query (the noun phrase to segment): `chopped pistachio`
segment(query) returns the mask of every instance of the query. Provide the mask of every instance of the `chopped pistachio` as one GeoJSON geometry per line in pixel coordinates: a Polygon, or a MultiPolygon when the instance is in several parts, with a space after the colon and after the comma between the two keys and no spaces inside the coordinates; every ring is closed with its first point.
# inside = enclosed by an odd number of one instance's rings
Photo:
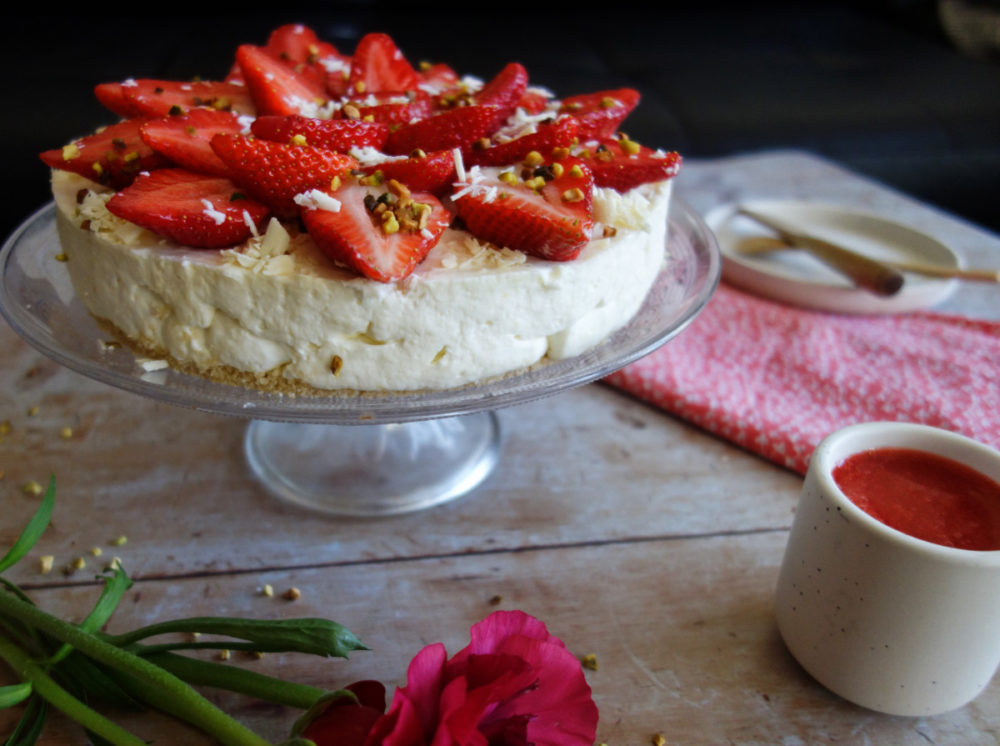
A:
{"type": "Polygon", "coordinates": [[[53,568],[54,562],[54,555],[44,555],[39,558],[39,569],[42,574],[49,574],[53,568]]]}
{"type": "Polygon", "coordinates": [[[582,657],[581,663],[583,667],[594,671],[598,670],[598,663],[596,654],[587,654],[582,657]]]}
{"type": "Polygon", "coordinates": [[[266,584],[261,587],[260,591],[261,595],[268,597],[273,597],[274,593],[272,585],[266,584]]]}
{"type": "Polygon", "coordinates": [[[32,496],[37,496],[42,494],[43,490],[42,485],[36,481],[32,480],[25,483],[22,487],[22,491],[26,494],[32,496]]]}
{"type": "Polygon", "coordinates": [[[624,137],[618,141],[619,146],[627,155],[634,155],[639,153],[640,149],[639,144],[624,137]]]}
{"type": "Polygon", "coordinates": [[[68,426],[63,426],[60,431],[60,436],[64,439],[69,439],[73,437],[73,429],[68,426]]]}
{"type": "Polygon", "coordinates": [[[539,165],[544,162],[543,156],[537,151],[530,151],[525,157],[524,164],[531,167],[539,165]]]}
{"type": "Polygon", "coordinates": [[[41,409],[37,406],[31,406],[27,411],[27,415],[30,416],[34,416],[38,414],[40,410],[41,409]]]}
{"type": "Polygon", "coordinates": [[[387,211],[383,213],[382,222],[382,231],[387,235],[391,235],[399,232],[400,228],[399,222],[397,221],[396,217],[392,212],[387,210],[387,211]]]}
{"type": "Polygon", "coordinates": [[[227,649],[219,650],[218,657],[219,660],[226,661],[230,659],[231,655],[231,651],[227,649]]]}
{"type": "Polygon", "coordinates": [[[582,190],[578,188],[573,188],[563,192],[562,196],[562,200],[566,202],[579,202],[584,200],[585,196],[582,190]]]}
{"type": "Polygon", "coordinates": [[[103,551],[99,546],[95,546],[91,548],[90,552],[92,556],[99,557],[103,555],[103,551]]]}
{"type": "Polygon", "coordinates": [[[665,746],[666,740],[664,736],[660,733],[655,733],[651,739],[652,746],[665,746]]]}
{"type": "Polygon", "coordinates": [[[124,546],[127,542],[127,537],[124,535],[120,535],[110,542],[114,546],[124,546]]]}
{"type": "Polygon", "coordinates": [[[69,256],[64,253],[60,253],[55,255],[55,259],[60,262],[66,262],[68,261],[68,257],[69,256]]]}

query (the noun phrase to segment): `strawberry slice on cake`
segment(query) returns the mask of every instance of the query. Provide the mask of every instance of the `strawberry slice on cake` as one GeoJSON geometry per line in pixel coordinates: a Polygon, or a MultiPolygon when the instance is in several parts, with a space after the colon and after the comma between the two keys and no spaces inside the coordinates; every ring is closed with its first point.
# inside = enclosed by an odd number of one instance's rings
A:
{"type": "Polygon", "coordinates": [[[423,192],[412,192],[404,185],[392,180],[383,188],[374,188],[356,180],[348,180],[334,190],[313,190],[300,197],[301,216],[310,234],[323,252],[335,262],[352,268],[366,277],[381,282],[392,282],[406,277],[427,254],[450,223],[451,215],[433,195],[423,192]]]}
{"type": "Polygon", "coordinates": [[[115,194],[107,203],[108,212],[189,247],[212,249],[229,247],[246,241],[261,225],[270,211],[265,205],[247,198],[227,179],[193,173],[183,169],[167,168],[141,174],[133,184],[115,194]]]}
{"type": "Polygon", "coordinates": [[[349,155],[307,145],[279,143],[241,135],[218,134],[211,140],[211,148],[233,171],[234,181],[256,199],[268,205],[281,217],[295,217],[298,213],[298,208],[295,196],[310,189],[326,187],[350,169],[357,167],[357,161],[349,155]]]}
{"type": "Polygon", "coordinates": [[[538,152],[531,152],[518,170],[485,172],[475,167],[468,175],[468,180],[457,184],[452,200],[467,230],[479,239],[518,250],[543,259],[565,261],[576,258],[591,238],[594,225],[592,210],[593,175],[581,160],[568,156],[546,161],[538,152]]]}

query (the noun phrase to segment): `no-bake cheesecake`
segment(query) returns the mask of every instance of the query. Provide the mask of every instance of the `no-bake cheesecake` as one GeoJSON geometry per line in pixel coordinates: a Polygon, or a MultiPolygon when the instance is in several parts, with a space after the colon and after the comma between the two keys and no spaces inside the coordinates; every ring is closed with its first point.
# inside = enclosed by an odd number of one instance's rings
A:
{"type": "Polygon", "coordinates": [[[52,168],[59,234],[75,290],[90,312],[135,348],[187,371],[237,384],[288,392],[405,391],[446,388],[478,383],[551,360],[575,356],[601,342],[634,316],[663,265],[672,179],[681,164],[678,155],[643,147],[619,132],[619,124],[639,100],[629,88],[561,99],[529,85],[524,67],[512,62],[489,82],[459,77],[443,64],[412,67],[384,34],[364,36],[352,57],[342,55],[302,25],[276,29],[265,46],[242,45],[228,79],[218,82],[127,81],[97,86],[98,98],[124,120],[41,157],[52,168]]]}

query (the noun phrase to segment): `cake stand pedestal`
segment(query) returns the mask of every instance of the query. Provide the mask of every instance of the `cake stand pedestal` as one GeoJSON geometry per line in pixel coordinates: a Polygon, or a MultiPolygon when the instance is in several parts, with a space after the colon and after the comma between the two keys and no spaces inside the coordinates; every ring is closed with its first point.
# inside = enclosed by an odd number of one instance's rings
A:
{"type": "Polygon", "coordinates": [[[387,515],[422,509],[460,497],[481,483],[499,461],[501,437],[496,409],[534,400],[599,379],[656,349],[687,326],[707,302],[719,281],[721,262],[715,238],[695,212],[675,198],[670,210],[664,265],[642,308],[629,324],[600,345],[572,359],[557,361],[480,385],[417,393],[290,396],[219,383],[170,369],[149,370],[125,347],[105,344],[109,339],[76,296],[65,265],[56,258],[61,252],[52,203],[35,213],[12,234],[0,251],[0,313],[25,340],[62,365],[104,383],[165,402],[209,412],[250,418],[243,447],[251,472],[274,494],[300,505],[341,515],[387,515]]]}

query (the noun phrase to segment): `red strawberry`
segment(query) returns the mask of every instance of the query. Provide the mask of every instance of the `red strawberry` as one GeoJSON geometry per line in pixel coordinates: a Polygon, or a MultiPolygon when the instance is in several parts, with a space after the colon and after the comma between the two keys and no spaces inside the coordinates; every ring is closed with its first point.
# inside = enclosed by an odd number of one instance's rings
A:
{"type": "Polygon", "coordinates": [[[253,115],[256,109],[248,91],[245,87],[225,82],[196,81],[189,82],[141,79],[122,83],[122,93],[128,106],[146,116],[160,117],[185,113],[196,108],[205,108],[253,115]]]}
{"type": "Polygon", "coordinates": [[[434,150],[443,150],[466,146],[479,139],[492,133],[495,127],[498,110],[495,106],[485,105],[481,106],[466,106],[444,111],[422,120],[405,125],[390,134],[385,147],[389,154],[407,154],[418,148],[428,152],[434,150]]]}
{"type": "Polygon", "coordinates": [[[248,89],[260,115],[270,114],[283,115],[302,114],[311,116],[327,103],[326,88],[312,79],[299,73],[260,47],[245,44],[238,47],[236,57],[248,89]]]}
{"type": "Polygon", "coordinates": [[[112,82],[99,84],[94,89],[95,96],[101,104],[114,113],[125,119],[141,116],[142,112],[136,105],[128,100],[125,94],[126,88],[131,82],[122,83],[112,82]]]}
{"type": "Polygon", "coordinates": [[[303,208],[301,215],[310,234],[322,250],[333,260],[353,268],[368,278],[383,282],[392,282],[406,277],[428,253],[450,222],[451,216],[434,196],[420,192],[409,195],[413,203],[427,205],[429,209],[421,228],[415,225],[406,227],[407,217],[420,216],[420,211],[412,212],[412,207],[397,208],[399,229],[394,232],[386,231],[374,211],[386,198],[352,180],[336,191],[326,192],[340,203],[339,211],[303,208]]]}
{"type": "Polygon", "coordinates": [[[565,158],[555,162],[527,168],[528,182],[509,183],[496,178],[487,178],[468,186],[458,184],[452,198],[458,214],[470,232],[478,238],[549,260],[562,261],[574,259],[590,239],[593,226],[591,207],[593,176],[585,166],[576,158],[565,158]]]}
{"type": "Polygon", "coordinates": [[[526,90],[518,102],[517,107],[523,109],[530,114],[538,114],[545,110],[549,103],[551,97],[540,89],[535,88],[526,90]]]}
{"type": "Polygon", "coordinates": [[[132,183],[138,173],[168,166],[170,161],[154,151],[141,140],[140,129],[148,120],[144,118],[137,118],[111,125],[60,149],[45,151],[39,155],[49,167],[73,172],[115,189],[120,189],[132,183]]]}
{"type": "Polygon", "coordinates": [[[340,54],[332,44],[320,40],[312,29],[300,24],[287,24],[279,27],[272,31],[264,48],[269,54],[285,63],[297,73],[313,80],[318,86],[325,88],[330,67],[344,66],[349,69],[350,59],[340,54]]]}
{"type": "Polygon", "coordinates": [[[330,186],[332,179],[357,166],[357,161],[350,156],[307,145],[301,146],[278,143],[246,136],[221,134],[212,138],[211,146],[216,153],[233,171],[233,180],[255,198],[268,205],[282,217],[290,217],[299,213],[294,196],[310,189],[330,186]]]}
{"type": "Polygon", "coordinates": [[[385,92],[355,98],[347,102],[341,109],[341,115],[398,125],[405,124],[430,116],[432,109],[432,102],[429,94],[423,91],[401,93],[385,92]]]}
{"type": "Polygon", "coordinates": [[[507,65],[473,97],[477,105],[488,105],[498,107],[497,118],[497,126],[511,114],[524,94],[528,81],[528,74],[524,67],[518,63],[512,62],[507,65]]]}
{"type": "Polygon", "coordinates": [[[421,89],[433,93],[440,93],[458,86],[460,78],[452,68],[446,64],[440,63],[434,64],[422,63],[420,67],[421,89]]]}
{"type": "Polygon", "coordinates": [[[382,123],[348,119],[319,119],[303,117],[298,115],[284,116],[265,115],[257,118],[251,125],[251,132],[259,138],[289,144],[296,135],[304,137],[307,144],[324,149],[345,152],[352,147],[364,147],[368,146],[381,149],[389,133],[389,126],[382,123]]]}
{"type": "Polygon", "coordinates": [[[569,97],[563,101],[559,112],[572,114],[581,121],[580,139],[605,137],[613,134],[626,117],[638,104],[640,95],[636,90],[626,88],[569,97]]]}
{"type": "Polygon", "coordinates": [[[425,191],[438,194],[455,180],[455,165],[452,151],[436,151],[425,155],[421,151],[417,154],[404,159],[386,161],[380,164],[365,167],[361,170],[367,174],[381,172],[385,181],[393,179],[416,191],[425,191]]]}
{"type": "Polygon", "coordinates": [[[115,194],[108,202],[107,207],[112,214],[172,239],[183,245],[202,248],[222,248],[242,243],[252,235],[251,222],[255,228],[262,224],[268,213],[267,206],[241,196],[234,184],[227,179],[196,174],[182,169],[169,168],[141,174],[132,185],[115,194]]]}
{"type": "Polygon", "coordinates": [[[145,143],[175,164],[191,171],[230,178],[233,173],[211,148],[210,141],[215,134],[223,133],[238,134],[242,132],[243,126],[235,115],[227,112],[204,109],[193,109],[187,115],[170,117],[149,121],[140,128],[140,135],[145,143]]]}
{"type": "Polygon", "coordinates": [[[546,156],[556,148],[567,148],[574,142],[580,124],[574,117],[562,116],[555,121],[538,124],[535,132],[505,142],[484,144],[477,141],[463,151],[463,157],[468,165],[502,166],[515,163],[527,156],[529,152],[536,151],[546,156]]]}
{"type": "Polygon", "coordinates": [[[389,35],[381,33],[370,33],[361,38],[353,54],[348,90],[351,95],[373,93],[384,91],[403,91],[415,89],[421,81],[419,74],[405,58],[389,35]]]}
{"type": "Polygon", "coordinates": [[[677,174],[681,165],[681,156],[675,152],[654,151],[633,141],[622,138],[604,138],[598,142],[589,142],[575,150],[588,165],[593,172],[596,185],[611,188],[623,192],[642,184],[671,178],[677,174]]]}

